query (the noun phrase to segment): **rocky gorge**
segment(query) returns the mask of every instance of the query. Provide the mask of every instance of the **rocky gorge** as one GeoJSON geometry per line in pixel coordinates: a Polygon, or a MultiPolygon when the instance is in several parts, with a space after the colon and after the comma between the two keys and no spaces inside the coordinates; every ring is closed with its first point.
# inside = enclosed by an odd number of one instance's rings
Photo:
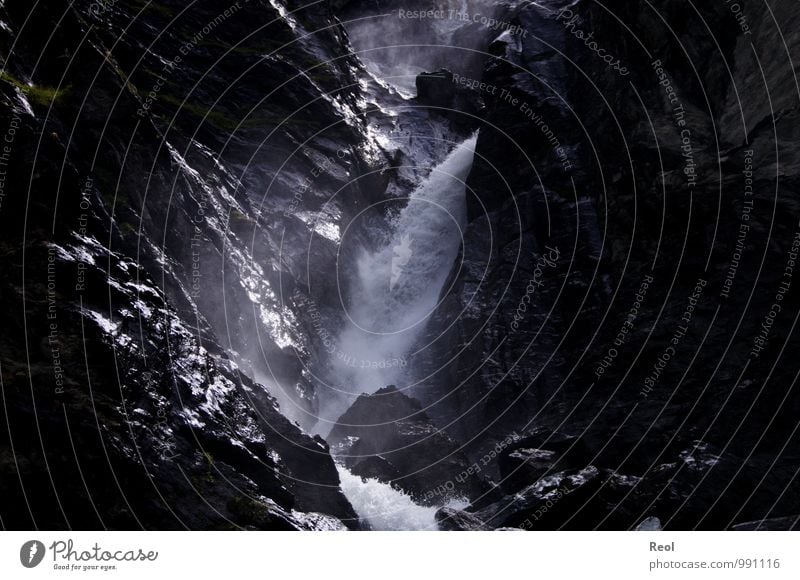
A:
{"type": "Polygon", "coordinates": [[[244,529],[301,530],[438,529],[792,529],[799,525],[795,324],[800,311],[795,268],[800,239],[797,199],[800,11],[789,1],[766,4],[663,0],[610,7],[596,0],[387,2],[381,0],[101,1],[25,2],[1,1],[0,210],[3,303],[0,366],[0,524],[7,529],[244,529]]]}

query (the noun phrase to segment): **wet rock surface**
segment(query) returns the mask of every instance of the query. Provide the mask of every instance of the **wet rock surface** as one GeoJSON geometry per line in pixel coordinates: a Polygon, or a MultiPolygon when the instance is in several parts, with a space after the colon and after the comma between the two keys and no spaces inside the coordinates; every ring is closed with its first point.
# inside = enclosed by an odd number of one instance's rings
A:
{"type": "MultiPolygon", "coordinates": [[[[372,197],[424,174],[428,160],[444,157],[450,145],[440,138],[421,149],[398,140],[379,147],[367,127],[390,134],[405,123],[418,129],[433,121],[423,112],[388,114],[373,102],[387,91],[369,79],[355,57],[340,57],[348,40],[328,9],[301,11],[288,18],[266,2],[245,3],[222,14],[214,2],[196,2],[188,12],[182,3],[166,0],[145,6],[80,2],[40,5],[31,16],[28,2],[7,2],[0,8],[2,48],[16,47],[0,83],[2,125],[13,130],[13,164],[6,178],[2,212],[2,293],[8,308],[4,319],[2,375],[6,412],[0,468],[4,498],[3,525],[12,528],[215,529],[219,528],[332,529],[359,524],[344,495],[327,444],[306,434],[294,420],[313,425],[318,396],[308,371],[321,338],[308,317],[310,303],[323,314],[329,308],[330,276],[308,277],[335,261],[337,220],[362,208],[372,197]],[[376,179],[373,168],[387,169],[403,156],[415,167],[376,179]],[[310,243],[320,264],[307,270],[306,249],[310,243]],[[28,16],[39,24],[19,34],[28,16]],[[331,204],[327,193],[344,188],[343,194],[331,204]]],[[[384,104],[400,101],[388,94],[384,104]]]]}
{"type": "Polygon", "coordinates": [[[419,94],[412,99],[376,76],[353,51],[357,31],[339,22],[387,9],[386,2],[336,1],[305,10],[295,3],[250,2],[222,17],[215,2],[114,3],[101,10],[90,0],[39,4],[23,34],[31,3],[9,0],[0,6],[0,49],[8,56],[0,83],[0,125],[12,139],[0,208],[1,328],[0,490],[2,526],[13,529],[358,529],[360,519],[341,491],[333,454],[358,476],[384,481],[437,510],[440,529],[644,529],[766,529],[796,529],[798,502],[794,319],[799,307],[796,281],[779,293],[798,233],[798,93],[787,57],[800,50],[800,14],[790,2],[748,12],[747,34],[723,3],[691,6],[677,0],[616,7],[613,15],[594,2],[503,2],[490,14],[520,28],[516,33],[428,19],[405,40],[423,46],[444,27],[450,47],[405,72],[419,94]],[[454,147],[480,128],[466,195],[468,217],[459,258],[423,341],[433,345],[412,361],[414,374],[428,379],[410,389],[388,387],[358,398],[325,440],[311,434],[320,405],[328,336],[344,322],[336,269],[355,271],[360,249],[379,243],[393,216],[376,210],[343,251],[341,226],[374,204],[409,194],[454,147]],[[472,502],[463,509],[444,505],[455,498],[472,502]],[[593,32],[594,47],[575,31],[593,32]]]}
{"type": "Polygon", "coordinates": [[[403,393],[392,385],[369,395],[361,395],[339,419],[327,438],[335,455],[356,474],[377,479],[393,485],[409,493],[417,502],[429,505],[442,505],[449,499],[476,496],[486,489],[479,473],[470,469],[471,465],[456,443],[430,421],[418,402],[403,393]]]}
{"type": "MultiPolygon", "coordinates": [[[[795,455],[780,450],[797,442],[791,416],[798,404],[791,363],[780,353],[798,341],[791,329],[798,305],[795,287],[783,299],[791,312],[774,323],[767,346],[761,351],[758,328],[769,313],[796,235],[796,148],[790,145],[799,103],[785,56],[797,51],[800,36],[790,31],[784,48],[768,11],[753,11],[748,24],[763,33],[756,41],[742,30],[724,5],[703,5],[687,16],[682,2],[664,1],[647,9],[632,5],[608,12],[590,2],[512,3],[502,15],[521,24],[528,35],[499,35],[490,45],[481,94],[486,107],[470,180],[469,217],[459,278],[435,315],[439,329],[457,317],[458,322],[432,352],[425,370],[437,376],[416,393],[430,415],[477,459],[512,433],[522,441],[505,450],[493,468],[502,490],[523,495],[482,514],[494,525],[518,526],[534,517],[537,528],[635,527],[647,516],[658,517],[666,529],[727,528],[750,519],[796,513],[795,455]],[[554,506],[536,515],[559,484],[571,490],[554,506]],[[780,53],[784,64],[765,67],[763,79],[753,71],[780,53]],[[593,51],[599,47],[621,64],[615,69],[593,51]],[[576,442],[564,458],[563,432],[576,442]],[[770,109],[768,90],[784,104],[770,109]],[[744,190],[753,185],[753,205],[744,190]],[[742,247],[741,223],[748,232],[742,247]]],[[[780,11],[787,25],[800,16],[786,5],[780,11]]]]}

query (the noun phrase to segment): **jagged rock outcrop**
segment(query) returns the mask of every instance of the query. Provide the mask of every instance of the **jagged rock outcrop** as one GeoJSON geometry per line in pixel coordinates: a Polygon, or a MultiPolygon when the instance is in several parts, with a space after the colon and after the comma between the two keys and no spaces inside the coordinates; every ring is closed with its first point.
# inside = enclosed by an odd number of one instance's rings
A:
{"type": "MultiPolygon", "coordinates": [[[[196,2],[188,12],[180,2],[166,0],[142,6],[118,3],[59,2],[33,8],[27,2],[9,1],[0,10],[0,42],[5,56],[0,117],[8,140],[0,223],[3,229],[3,294],[8,310],[4,319],[2,375],[7,435],[1,460],[4,527],[214,528],[231,526],[283,529],[358,526],[354,512],[338,489],[338,477],[326,444],[305,434],[282,414],[312,423],[316,395],[306,369],[318,338],[296,314],[317,298],[322,311],[330,276],[308,281],[302,248],[312,238],[321,261],[336,252],[326,224],[387,188],[371,178],[373,166],[388,166],[404,147],[385,153],[367,138],[367,123],[379,122],[388,132],[396,122],[355,98],[381,87],[359,85],[364,71],[354,57],[338,58],[347,38],[328,10],[298,11],[286,17],[267,1],[236,4],[223,11],[214,2],[196,2]],[[329,203],[326,194],[346,186],[340,207],[329,203]],[[274,399],[248,376],[255,376],[281,398],[280,412],[274,399]],[[328,30],[299,39],[306,28],[328,30]],[[21,28],[29,15],[37,25],[21,28]]],[[[446,146],[434,143],[426,152],[446,152],[446,146]]]]}
{"type": "Polygon", "coordinates": [[[418,402],[391,385],[371,394],[361,395],[339,419],[327,438],[335,455],[356,474],[393,484],[408,493],[419,503],[430,505],[443,505],[447,500],[480,495],[486,488],[482,480],[480,467],[469,462],[455,441],[432,423],[418,402]]]}
{"type": "MultiPolygon", "coordinates": [[[[789,58],[800,50],[796,9],[784,3],[775,15],[754,6],[745,10],[749,32],[725,4],[696,6],[688,13],[684,2],[666,0],[647,7],[631,4],[609,11],[593,2],[509,3],[501,16],[520,23],[527,34],[501,34],[490,44],[482,97],[486,106],[469,187],[470,218],[457,280],[436,314],[436,329],[459,320],[431,352],[425,374],[434,376],[415,395],[426,405],[429,416],[467,446],[473,460],[512,434],[523,439],[536,430],[567,431],[589,450],[590,460],[573,468],[596,467],[599,483],[611,477],[641,478],[631,494],[607,496],[597,514],[636,495],[661,498],[653,514],[633,511],[614,525],[636,526],[646,514],[659,517],[667,528],[726,528],[743,521],[797,512],[797,483],[791,474],[795,458],[782,453],[783,445],[794,445],[793,415],[800,404],[791,366],[783,354],[798,346],[792,327],[798,304],[795,284],[780,299],[782,277],[797,237],[797,149],[791,144],[797,131],[798,97],[789,58]],[[719,461],[703,467],[703,477],[684,467],[663,478],[658,473],[699,440],[718,449],[719,461]],[[772,324],[776,299],[787,305],[772,324]],[[765,317],[771,329],[763,340],[765,317]]],[[[535,445],[509,449],[497,470],[517,489],[526,481],[532,486],[562,469],[535,445]]],[[[597,516],[571,506],[539,523],[545,527],[597,525],[597,516]]]]}
{"type": "Polygon", "coordinates": [[[441,531],[487,531],[492,529],[476,517],[469,513],[464,511],[446,507],[443,507],[436,512],[436,520],[441,531]]]}
{"type": "Polygon", "coordinates": [[[469,129],[474,129],[477,125],[475,117],[482,106],[479,97],[473,92],[464,87],[464,83],[459,84],[453,73],[445,68],[434,72],[428,72],[417,75],[416,80],[417,97],[416,101],[427,108],[429,108],[446,117],[456,126],[463,126],[469,129]]]}
{"type": "MultiPolygon", "coordinates": [[[[0,514],[7,528],[214,528],[325,529],[359,525],[354,512],[338,488],[338,476],[326,443],[302,431],[315,423],[319,395],[313,377],[323,339],[311,312],[335,329],[339,305],[334,293],[339,225],[376,200],[408,189],[446,154],[463,128],[452,130],[434,113],[413,107],[368,74],[349,48],[348,36],[327,4],[311,10],[258,0],[222,7],[209,0],[196,1],[189,10],[178,0],[141,3],[57,2],[43,6],[12,0],[0,6],[0,47],[4,56],[0,118],[7,142],[1,207],[4,319],[2,378],[11,441],[3,441],[0,468],[8,510],[0,514]],[[439,138],[412,145],[405,135],[428,132],[439,138]]],[[[360,245],[338,256],[346,267],[360,245]]]]}
{"type": "MultiPolygon", "coordinates": [[[[358,16],[397,5],[377,0],[302,4],[253,0],[222,7],[210,0],[127,2],[5,0],[0,7],[0,134],[0,266],[2,270],[0,461],[0,519],[4,528],[357,529],[359,520],[343,494],[329,444],[309,434],[323,397],[342,397],[324,386],[330,334],[341,327],[348,290],[338,272],[356,270],[361,250],[382,243],[394,215],[374,209],[380,202],[405,196],[465,137],[480,128],[467,191],[468,220],[462,247],[411,374],[426,378],[409,391],[390,388],[359,397],[330,433],[331,447],[356,475],[390,482],[429,506],[466,497],[468,508],[442,507],[436,517],[442,529],[632,529],[656,520],[663,529],[785,529],[797,527],[796,420],[800,405],[790,353],[799,348],[793,325],[799,306],[795,262],[799,246],[800,103],[792,60],[800,49],[800,10],[785,2],[735,15],[725,3],[691,4],[676,0],[606,8],[592,1],[508,2],[484,7],[502,28],[456,18],[387,19],[385,29],[358,16]],[[414,63],[375,58],[374,41],[402,44],[414,63]],[[367,223],[342,245],[343,227],[364,211],[367,223]]],[[[484,8],[471,0],[445,4],[474,15],[484,8]]],[[[408,8],[426,9],[437,4],[416,0],[408,8]]]]}

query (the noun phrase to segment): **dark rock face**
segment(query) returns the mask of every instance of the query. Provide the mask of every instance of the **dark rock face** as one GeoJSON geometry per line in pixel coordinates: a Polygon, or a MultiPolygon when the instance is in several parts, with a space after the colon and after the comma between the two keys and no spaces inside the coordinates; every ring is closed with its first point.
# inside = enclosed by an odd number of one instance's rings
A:
{"type": "MultiPolygon", "coordinates": [[[[333,242],[313,233],[315,223],[303,212],[320,212],[325,199],[316,192],[349,184],[348,172],[369,172],[373,163],[389,163],[380,150],[365,154],[365,116],[353,113],[360,66],[354,58],[336,58],[347,39],[337,26],[292,44],[305,28],[324,28],[335,21],[327,10],[298,12],[291,23],[266,2],[250,2],[221,13],[218,3],[198,1],[187,12],[183,3],[165,0],[142,7],[135,3],[57,2],[32,9],[29,2],[7,1],[0,11],[3,54],[15,43],[0,84],[0,124],[13,136],[0,216],[3,281],[2,385],[5,394],[0,461],[3,526],[10,528],[213,529],[217,528],[332,529],[359,524],[342,491],[327,444],[309,436],[283,414],[304,420],[315,407],[315,393],[305,369],[316,339],[295,316],[314,296],[302,256],[306,242],[315,238],[316,256],[335,253],[333,242]],[[274,398],[249,377],[256,377],[282,399],[280,411],[274,398]],[[330,91],[339,93],[343,107],[320,96],[330,91]],[[276,57],[275,49],[288,42],[291,47],[276,57]],[[19,32],[28,17],[37,24],[19,32]],[[282,239],[293,249],[281,253],[282,239]]],[[[324,209],[334,213],[359,207],[366,195],[354,181],[341,207],[324,209]]]]}
{"type": "Polygon", "coordinates": [[[478,496],[486,489],[478,470],[471,469],[471,465],[456,443],[430,421],[418,402],[403,393],[392,385],[369,395],[361,395],[339,419],[327,438],[334,452],[357,475],[372,477],[396,486],[410,494],[417,502],[432,505],[441,505],[449,499],[478,496]]]}
{"type": "Polygon", "coordinates": [[[466,512],[446,507],[444,507],[436,512],[436,517],[437,523],[441,531],[487,531],[492,529],[482,522],[476,517],[466,512]]]}
{"type": "MultiPolygon", "coordinates": [[[[358,517],[340,490],[334,455],[360,476],[391,483],[429,506],[467,497],[470,507],[438,509],[440,529],[796,529],[798,522],[796,349],[798,214],[800,107],[792,63],[800,48],[800,12],[791,2],[775,3],[769,11],[748,6],[745,32],[724,4],[663,0],[606,9],[591,1],[503,2],[485,13],[519,28],[502,32],[471,22],[387,22],[391,36],[339,22],[398,8],[381,0],[338,0],[309,8],[287,1],[288,17],[271,2],[256,0],[226,10],[210,0],[135,2],[5,0],[0,7],[0,134],[1,326],[0,341],[0,521],[10,529],[358,529],[358,517]],[[468,220],[461,253],[423,342],[434,345],[415,359],[415,374],[430,377],[411,392],[391,387],[358,398],[325,441],[308,434],[324,396],[317,373],[326,362],[326,334],[342,324],[336,268],[354,270],[360,248],[376,243],[371,231],[358,231],[354,245],[342,251],[337,229],[374,203],[409,194],[451,147],[480,128],[467,196],[468,220]],[[419,94],[411,100],[369,75],[362,61],[374,41],[416,45],[407,74],[419,94]],[[447,46],[428,46],[442,28],[447,46]]],[[[372,212],[372,231],[385,231],[393,216],[372,212]]],[[[478,12],[481,3],[452,1],[446,6],[478,12]]],[[[407,9],[434,9],[438,3],[414,0],[407,9]]]]}
{"type": "MultiPolygon", "coordinates": [[[[92,245],[78,258],[59,245],[50,250],[33,245],[28,252],[30,263],[47,263],[58,255],[58,266],[27,277],[26,302],[46,293],[51,280],[85,280],[101,297],[84,296],[76,307],[60,292],[57,306],[42,311],[34,304],[28,307],[29,329],[39,332],[43,320],[57,324],[56,338],[28,350],[27,367],[22,365],[24,338],[13,330],[3,335],[5,402],[11,412],[7,427],[14,438],[6,442],[14,454],[2,457],[3,522],[9,527],[148,529],[308,529],[358,526],[353,510],[338,489],[338,475],[325,443],[308,437],[279,413],[276,402],[236,368],[212,343],[201,343],[171,309],[159,287],[129,259],[92,245]],[[127,302],[138,307],[138,315],[130,311],[113,320],[99,290],[108,282],[115,303],[127,302]],[[63,384],[54,383],[54,371],[63,377],[63,384]],[[42,476],[45,465],[53,479],[42,476]],[[105,262],[112,276],[98,266],[105,262]]],[[[20,292],[4,294],[11,303],[24,303],[20,292]]]]}
{"type": "Polygon", "coordinates": [[[454,126],[465,126],[470,129],[476,127],[475,115],[479,112],[481,105],[476,95],[457,82],[452,72],[446,69],[434,72],[421,74],[416,77],[417,102],[426,107],[432,108],[450,120],[454,126]]]}
{"type": "MultiPolygon", "coordinates": [[[[740,504],[722,504],[715,492],[732,480],[741,463],[734,457],[724,458],[708,445],[697,442],[691,447],[680,451],[670,462],[657,465],[644,477],[620,474],[612,470],[591,465],[563,468],[570,463],[581,464],[581,452],[573,453],[564,449],[565,440],[557,435],[551,448],[562,448],[561,453],[515,446],[510,447],[505,461],[500,462],[509,469],[509,459],[523,459],[501,479],[504,497],[469,514],[492,527],[513,527],[525,529],[636,529],[648,518],[659,519],[659,526],[677,529],[697,526],[696,514],[702,511],[707,529],[723,529],[740,508],[740,504]],[[708,488],[699,484],[710,481],[708,488]]],[[[752,480],[751,491],[756,486],[752,480]]]]}
{"type": "Polygon", "coordinates": [[[515,442],[504,450],[497,459],[501,487],[512,492],[551,473],[571,468],[582,468],[592,461],[593,455],[584,442],[560,433],[540,432],[515,442]]]}
{"type": "Polygon", "coordinates": [[[416,393],[427,413],[478,458],[511,433],[523,442],[538,433],[568,433],[581,449],[574,464],[554,442],[513,443],[492,468],[507,493],[531,487],[500,514],[484,514],[494,525],[519,525],[537,512],[546,496],[563,483],[573,490],[537,520],[537,527],[635,527],[647,516],[659,517],[666,529],[727,528],[741,522],[797,513],[796,454],[784,454],[784,446],[796,447],[795,415],[800,404],[791,363],[783,354],[798,346],[792,327],[798,304],[796,284],[776,299],[797,232],[797,148],[791,144],[797,131],[798,98],[788,58],[800,49],[797,8],[783,5],[776,16],[787,42],[785,48],[769,12],[752,8],[749,21],[756,49],[723,4],[707,4],[687,15],[685,2],[665,1],[648,8],[633,4],[607,11],[591,2],[509,4],[503,17],[520,22],[527,34],[499,36],[488,48],[492,55],[481,80],[490,88],[480,94],[486,106],[470,182],[471,194],[461,274],[435,316],[438,329],[459,320],[429,354],[428,372],[436,376],[416,393]],[[778,299],[783,307],[766,341],[759,340],[759,328],[778,299]],[[713,461],[684,462],[702,449],[715,449],[713,461]],[[592,50],[598,46],[615,57],[610,65],[592,50]]]}
{"type": "Polygon", "coordinates": [[[789,516],[789,517],[766,519],[753,522],[744,522],[733,527],[734,530],[741,531],[785,531],[798,529],[798,522],[799,518],[796,516],[789,516]]]}
{"type": "Polygon", "coordinates": [[[365,479],[376,479],[386,483],[390,483],[401,478],[402,474],[393,464],[379,456],[369,456],[360,460],[351,466],[351,472],[356,475],[365,479]]]}
{"type": "MultiPolygon", "coordinates": [[[[140,3],[57,2],[42,6],[13,0],[0,7],[0,48],[9,56],[0,85],[0,121],[12,139],[0,210],[4,303],[1,378],[5,396],[0,452],[0,491],[7,500],[0,515],[6,528],[222,528],[315,529],[358,528],[358,519],[339,489],[339,479],[327,444],[301,430],[314,425],[320,396],[311,377],[324,341],[310,313],[315,311],[329,329],[337,326],[334,266],[337,262],[336,228],[374,201],[412,188],[467,130],[450,127],[437,113],[411,106],[368,76],[350,49],[346,34],[327,5],[282,16],[275,4],[258,1],[222,7],[209,0],[186,4],[174,0],[140,3]],[[404,136],[411,133],[438,137],[413,143],[404,136]]],[[[352,254],[338,256],[346,266],[352,254]]]]}

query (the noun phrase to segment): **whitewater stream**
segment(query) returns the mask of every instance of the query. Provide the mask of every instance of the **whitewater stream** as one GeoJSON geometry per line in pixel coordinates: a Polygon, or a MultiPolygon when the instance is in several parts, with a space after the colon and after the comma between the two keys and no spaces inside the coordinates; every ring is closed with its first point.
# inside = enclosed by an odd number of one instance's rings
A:
{"type": "MultiPolygon", "coordinates": [[[[435,517],[438,507],[420,506],[407,494],[373,478],[363,478],[353,474],[346,468],[337,464],[343,492],[362,521],[368,524],[373,531],[393,531],[424,530],[435,531],[439,529],[435,517]]],[[[469,501],[462,499],[449,499],[445,506],[455,509],[463,509],[469,505],[469,501]]]]}
{"type": "Polygon", "coordinates": [[[360,518],[376,531],[437,530],[435,515],[437,508],[421,506],[414,503],[409,495],[375,479],[365,479],[353,474],[343,466],[337,465],[343,492],[360,518]]]}

